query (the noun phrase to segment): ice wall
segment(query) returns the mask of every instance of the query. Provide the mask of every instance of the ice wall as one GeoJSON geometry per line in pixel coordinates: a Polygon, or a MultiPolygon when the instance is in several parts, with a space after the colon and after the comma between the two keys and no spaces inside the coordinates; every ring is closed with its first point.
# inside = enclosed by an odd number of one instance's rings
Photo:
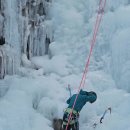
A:
{"type": "MultiPolygon", "coordinates": [[[[101,70],[105,72],[110,74],[116,82],[117,87],[130,91],[130,87],[129,86],[130,82],[129,77],[130,73],[130,69],[129,65],[130,61],[129,55],[130,56],[130,41],[129,37],[130,19],[129,12],[130,14],[130,0],[121,0],[115,1],[111,0],[107,1],[106,6],[102,22],[97,36],[96,43],[91,60],[90,66],[89,67],[90,71],[101,70]]],[[[69,61],[77,70],[82,67],[81,72],[84,66],[90,47],[90,41],[92,37],[93,30],[97,14],[98,7],[99,1],[91,0],[80,0],[70,1],[63,0],[54,2],[52,7],[53,27],[55,31],[54,35],[55,37],[55,42],[52,43],[50,47],[53,56],[61,54],[69,56],[69,61]]]]}
{"type": "MultiPolygon", "coordinates": [[[[99,66],[103,69],[108,73],[110,73],[113,77],[116,82],[118,88],[120,88],[124,89],[129,92],[130,92],[130,86],[129,88],[130,80],[129,81],[130,73],[130,36],[129,38],[130,30],[130,15],[129,17],[130,9],[130,5],[129,1],[123,1],[123,3],[118,1],[118,6],[113,7],[109,7],[110,10],[105,12],[104,19],[102,22],[100,33],[97,40],[97,44],[95,52],[95,61],[97,61],[97,64],[102,62],[102,66],[103,67],[99,66]]],[[[109,5],[111,4],[109,3],[108,3],[109,5]]]]}
{"type": "MultiPolygon", "coordinates": [[[[84,67],[85,60],[89,50],[90,45],[89,44],[91,37],[93,28],[95,21],[99,1],[91,0],[83,0],[69,1],[63,0],[58,2],[54,1],[44,0],[0,0],[0,77],[3,78],[5,74],[12,74],[17,73],[17,69],[21,65],[25,66],[25,60],[28,61],[34,56],[41,56],[49,53],[49,49],[51,49],[51,55],[53,56],[61,54],[66,55],[70,55],[69,60],[75,67],[80,68],[84,67]],[[54,30],[54,41],[49,48],[49,44],[53,41],[52,26],[54,30]],[[49,11],[51,7],[51,17],[49,11]],[[60,2],[63,2],[62,7],[60,2]],[[66,11],[64,7],[68,9],[66,11]],[[78,57],[78,60],[74,60],[78,57]],[[78,61],[81,60],[81,62],[78,61]]],[[[130,58],[129,41],[130,19],[129,15],[130,9],[130,0],[117,0],[119,1],[108,0],[103,19],[97,38],[96,44],[90,66],[90,70],[99,70],[101,69],[108,73],[112,75],[116,82],[118,87],[124,89],[129,90],[129,82],[130,68],[129,70],[130,58]]],[[[31,67],[31,61],[30,64],[28,67],[31,67]]]]}
{"type": "Polygon", "coordinates": [[[0,63],[1,77],[4,77],[5,74],[12,74],[17,73],[17,69],[22,65],[23,65],[23,62],[21,58],[23,54],[28,58],[29,61],[32,56],[41,56],[47,54],[48,54],[49,44],[51,43],[52,39],[51,21],[49,15],[49,9],[51,5],[51,1],[47,0],[0,0],[0,38],[4,38],[5,40],[5,44],[1,43],[0,46],[0,63]]]}

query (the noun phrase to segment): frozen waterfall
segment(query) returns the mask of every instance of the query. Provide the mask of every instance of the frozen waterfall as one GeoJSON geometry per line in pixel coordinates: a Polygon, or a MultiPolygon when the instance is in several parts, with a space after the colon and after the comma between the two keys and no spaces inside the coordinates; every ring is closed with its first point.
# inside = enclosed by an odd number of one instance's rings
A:
{"type": "Polygon", "coordinates": [[[52,42],[53,38],[51,27],[51,20],[49,14],[49,9],[51,6],[51,1],[47,0],[18,0],[0,0],[0,39],[4,38],[5,39],[5,43],[4,45],[1,41],[0,46],[0,70],[1,74],[0,78],[3,78],[5,74],[14,74],[18,72],[18,68],[22,65],[24,65],[23,61],[22,60],[22,55],[26,56],[29,61],[31,57],[36,56],[42,56],[49,53],[49,44],[52,42]]]}

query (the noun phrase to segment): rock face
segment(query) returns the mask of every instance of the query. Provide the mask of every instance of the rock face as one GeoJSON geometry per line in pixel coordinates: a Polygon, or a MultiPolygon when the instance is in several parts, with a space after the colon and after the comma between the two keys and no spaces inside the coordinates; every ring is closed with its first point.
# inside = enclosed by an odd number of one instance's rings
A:
{"type": "Polygon", "coordinates": [[[3,77],[7,74],[15,74],[22,63],[22,59],[21,58],[23,54],[27,56],[27,57],[29,61],[31,57],[36,56],[42,56],[49,53],[48,52],[49,45],[52,41],[52,40],[51,20],[49,16],[49,9],[51,5],[51,1],[49,0],[0,0],[0,78],[5,78],[3,77]]]}

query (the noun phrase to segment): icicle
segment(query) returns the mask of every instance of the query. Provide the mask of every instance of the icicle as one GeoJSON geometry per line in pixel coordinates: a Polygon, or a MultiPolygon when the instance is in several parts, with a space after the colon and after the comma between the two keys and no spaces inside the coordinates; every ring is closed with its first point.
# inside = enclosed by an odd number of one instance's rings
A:
{"type": "Polygon", "coordinates": [[[3,79],[5,75],[5,67],[4,62],[5,64],[4,59],[4,54],[3,49],[4,48],[0,47],[0,79],[3,79]]]}
{"type": "Polygon", "coordinates": [[[0,40],[0,45],[5,44],[5,48],[4,46],[1,53],[1,67],[0,67],[2,75],[9,74],[11,75],[16,73],[16,71],[20,65],[20,64],[22,60],[22,54],[26,54],[27,60],[29,60],[34,56],[42,56],[49,53],[48,52],[49,44],[51,43],[52,39],[51,24],[48,24],[52,22],[46,22],[48,18],[48,11],[50,7],[50,0],[19,0],[15,0],[15,4],[14,5],[14,1],[10,1],[6,0],[3,2],[0,0],[0,37],[4,36],[5,39],[1,40],[1,37],[0,40]],[[4,55],[3,57],[2,53],[3,51],[4,55]]]}

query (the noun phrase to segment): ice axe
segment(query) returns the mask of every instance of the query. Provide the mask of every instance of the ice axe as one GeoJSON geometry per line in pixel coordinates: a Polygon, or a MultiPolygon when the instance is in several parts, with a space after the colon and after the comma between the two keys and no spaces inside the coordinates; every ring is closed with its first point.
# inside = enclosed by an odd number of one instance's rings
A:
{"type": "Polygon", "coordinates": [[[108,109],[106,109],[103,115],[100,119],[100,123],[101,125],[102,121],[104,118],[107,112],[108,112],[109,110],[111,115],[111,110],[112,110],[110,106],[108,109]]]}
{"type": "MultiPolygon", "coordinates": [[[[110,107],[108,108],[107,108],[103,114],[103,115],[100,119],[100,124],[104,123],[102,121],[104,118],[107,112],[110,111],[110,115],[112,110],[111,107],[110,107]]],[[[94,123],[93,126],[93,128],[97,128],[96,127],[98,124],[99,123],[94,123]]]]}
{"type": "Polygon", "coordinates": [[[68,85],[68,89],[70,93],[70,98],[72,96],[71,92],[71,88],[69,83],[68,85]]]}

